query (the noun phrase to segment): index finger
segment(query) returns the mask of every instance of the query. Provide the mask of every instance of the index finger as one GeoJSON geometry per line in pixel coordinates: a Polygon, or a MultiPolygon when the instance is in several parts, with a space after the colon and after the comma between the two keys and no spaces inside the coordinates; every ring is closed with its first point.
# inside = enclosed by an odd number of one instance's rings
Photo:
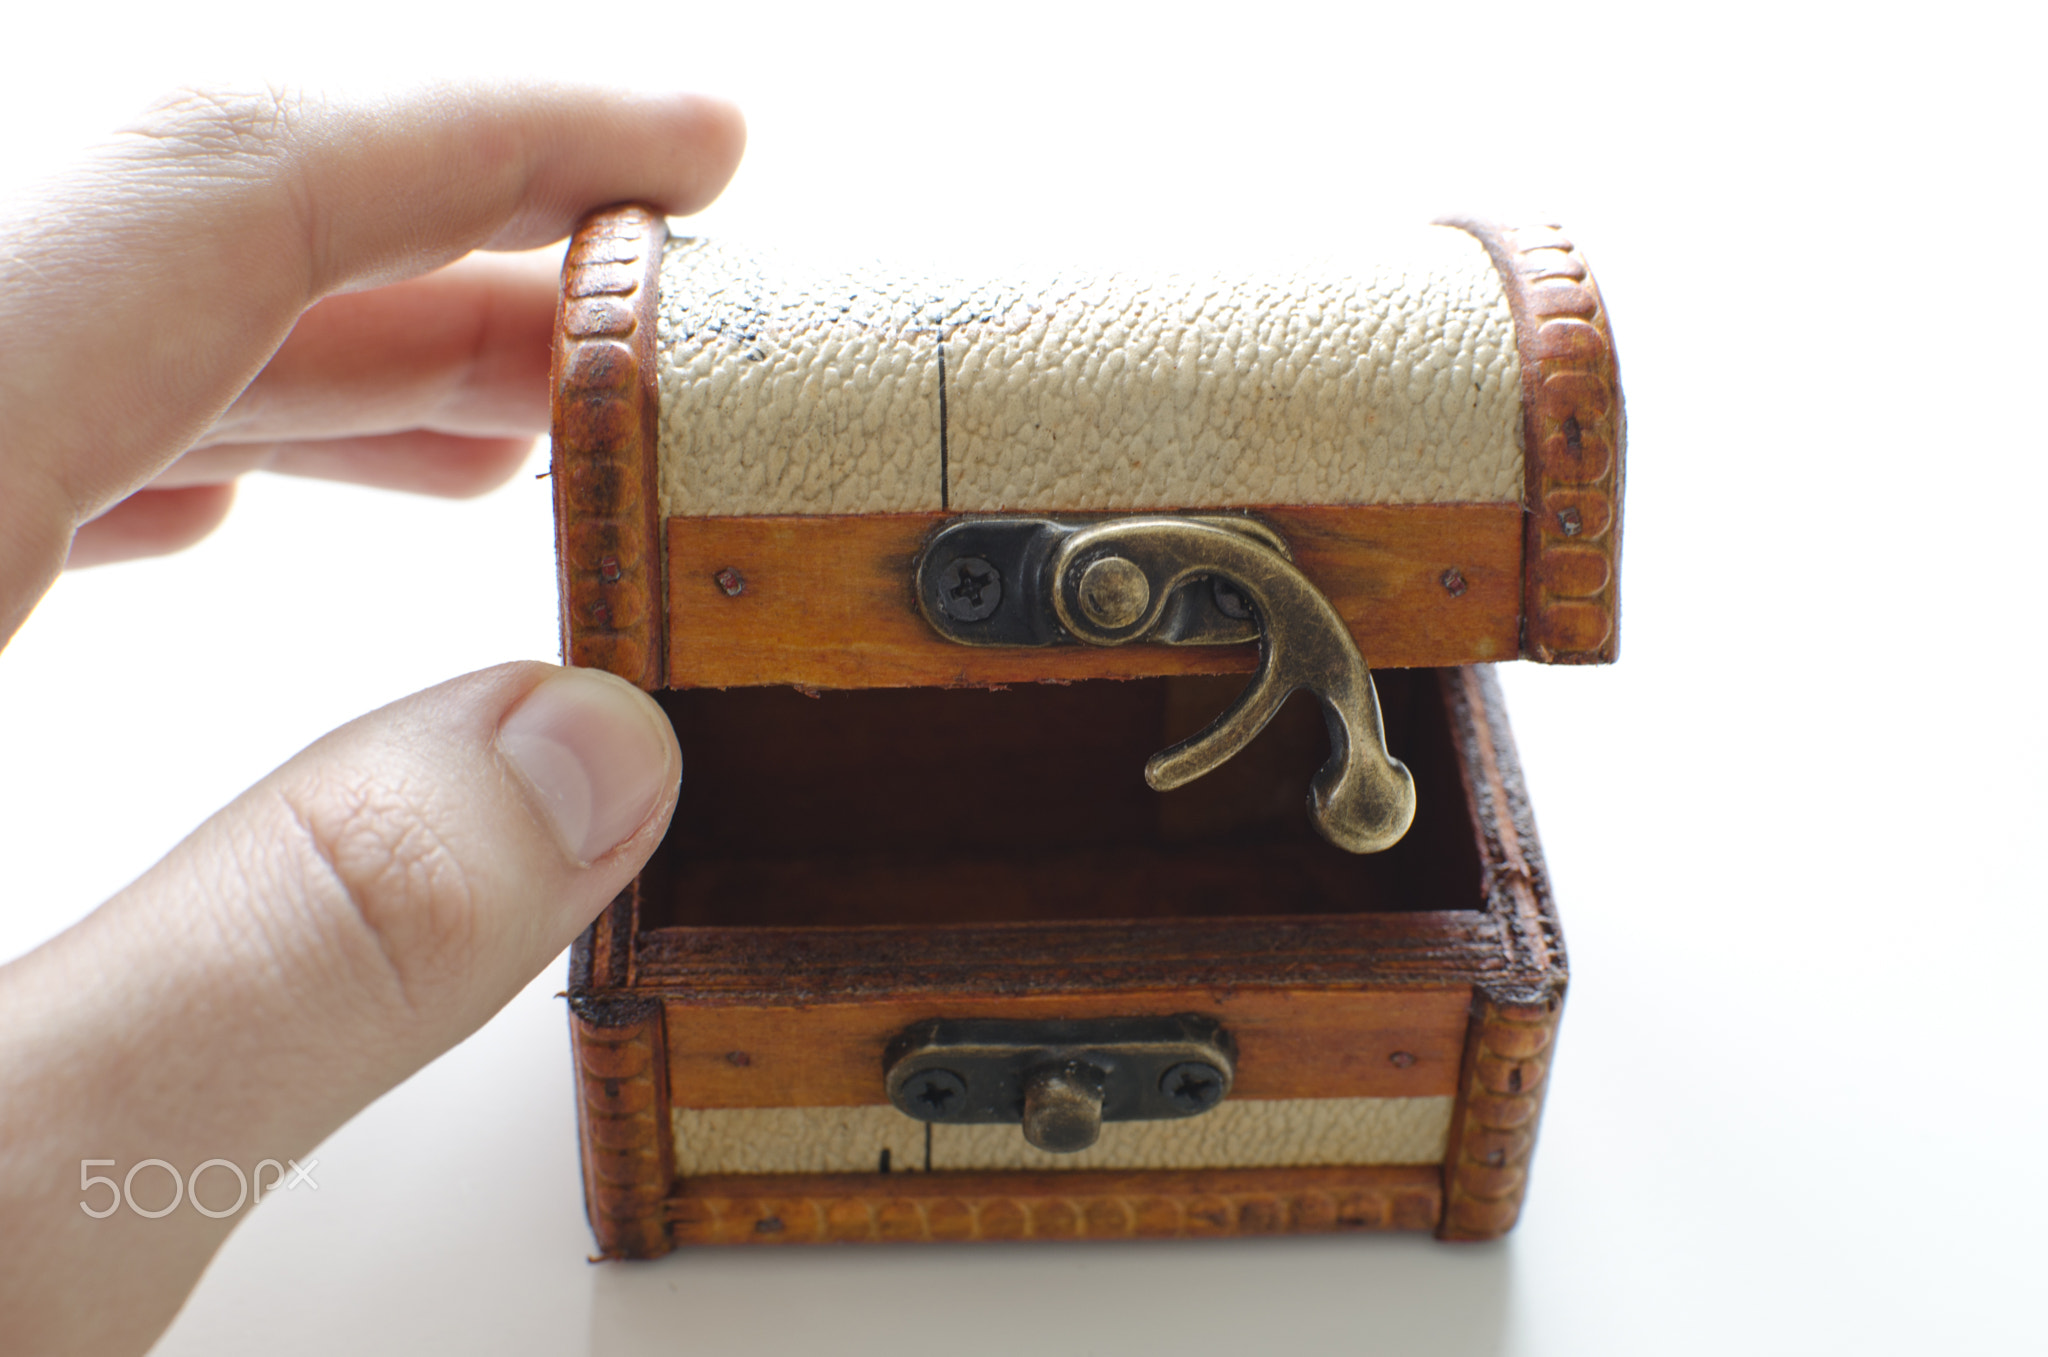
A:
{"type": "Polygon", "coordinates": [[[730,178],[744,141],[743,125],[732,106],[706,97],[530,85],[434,89],[360,104],[292,90],[183,95],[161,104],[94,157],[83,176],[51,192],[6,227],[0,258],[0,403],[10,414],[0,471],[17,497],[0,540],[0,640],[8,636],[61,568],[72,530],[153,477],[212,425],[276,350],[301,312],[321,296],[422,273],[477,248],[526,248],[561,236],[589,208],[630,199],[679,213],[704,206],[730,178]]]}

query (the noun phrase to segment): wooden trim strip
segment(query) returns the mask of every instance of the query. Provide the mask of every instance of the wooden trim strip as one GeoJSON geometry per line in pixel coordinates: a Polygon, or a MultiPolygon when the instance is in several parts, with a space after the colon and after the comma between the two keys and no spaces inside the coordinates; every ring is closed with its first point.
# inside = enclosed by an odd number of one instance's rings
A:
{"type": "Polygon", "coordinates": [[[564,657],[570,664],[605,669],[650,690],[662,684],[664,619],[656,473],[659,404],[655,350],[659,263],[667,232],[662,218],[644,207],[608,208],[587,218],[574,234],[565,262],[555,331],[552,380],[553,479],[564,657]]]}
{"type": "Polygon", "coordinates": [[[571,946],[568,994],[578,996],[595,991],[620,989],[630,985],[631,939],[634,924],[638,879],[626,887],[584,931],[571,946]]]}
{"type": "Polygon", "coordinates": [[[995,1241],[1220,1237],[1289,1233],[1433,1229],[1443,1213],[1440,1171],[1432,1166],[1170,1172],[1086,1171],[1055,1173],[796,1175],[704,1177],[683,1182],[666,1207],[676,1245],[926,1241],[995,1241]]]}
{"type": "Polygon", "coordinates": [[[1563,997],[1560,989],[1533,1002],[1515,1002],[1487,993],[1476,994],[1462,1091],[1454,1113],[1444,1174],[1446,1201],[1439,1237],[1449,1240],[1482,1241],[1500,1237],[1516,1224],[1524,1198],[1563,997]]]}
{"type": "MultiPolygon", "coordinates": [[[[915,560],[930,532],[960,515],[935,513],[844,516],[676,517],[667,522],[669,686],[680,688],[785,684],[821,688],[993,685],[1019,682],[1250,672],[1257,660],[1253,646],[979,649],[941,639],[918,612],[911,590],[915,560]]],[[[1271,507],[1255,511],[1285,536],[1299,565],[1344,617],[1370,666],[1398,668],[1459,665],[1511,658],[1518,652],[1522,601],[1522,513],[1514,504],[1271,507]]]]}
{"type": "Polygon", "coordinates": [[[674,1180],[662,1006],[655,1000],[629,996],[572,996],[570,1002],[572,1047],[579,1092],[579,1137],[589,1221],[603,1257],[656,1257],[668,1251],[668,1236],[661,1223],[662,1204],[674,1180]]]}
{"type": "Polygon", "coordinates": [[[1477,910],[1344,916],[1280,916],[1226,920],[1064,922],[949,926],[886,926],[789,929],[677,928],[648,931],[637,939],[634,967],[637,988],[701,1002],[809,1004],[826,1001],[1021,997],[1050,990],[1077,995],[1120,995],[1137,991],[1370,986],[1436,988],[1500,979],[1510,967],[1499,921],[1477,910]]]}
{"type": "Polygon", "coordinates": [[[1450,1096],[1458,1092],[1471,1000],[1470,986],[1407,989],[1203,990],[1194,987],[1103,996],[1087,991],[1016,996],[977,994],[880,998],[856,1002],[777,1005],[669,1002],[667,1051],[674,1105],[697,1109],[885,1105],[881,1074],[889,1040],[915,1022],[937,1017],[1023,1020],[1202,1012],[1227,1026],[1238,1044],[1238,1074],[1233,1099],[1450,1096]]]}
{"type": "Polygon", "coordinates": [[[1625,458],[1625,414],[1612,334],[1597,283],[1573,243],[1555,226],[1511,227],[1466,220],[1447,220],[1483,243],[1502,278],[1515,322],[1523,385],[1526,534],[1525,538],[1522,656],[1548,663],[1609,663],[1617,657],[1619,636],[1619,574],[1625,458]]]}
{"type": "Polygon", "coordinates": [[[1489,916],[1501,924],[1500,938],[1510,963],[1501,977],[1476,985],[1445,1169],[1446,1207],[1441,1238],[1473,1241],[1497,1238],[1513,1227],[1520,1213],[1568,977],[1566,950],[1497,677],[1489,668],[1440,674],[1455,731],[1470,731],[1473,738],[1460,744],[1466,787],[1480,828],[1489,916]]]}
{"type": "Polygon", "coordinates": [[[1441,671],[1438,676],[1456,737],[1465,792],[1479,838],[1487,916],[1497,924],[1504,951],[1504,975],[1485,981],[1505,995],[1518,991],[1531,1000],[1562,990],[1569,976],[1566,952],[1545,863],[1497,675],[1490,666],[1441,671]]]}

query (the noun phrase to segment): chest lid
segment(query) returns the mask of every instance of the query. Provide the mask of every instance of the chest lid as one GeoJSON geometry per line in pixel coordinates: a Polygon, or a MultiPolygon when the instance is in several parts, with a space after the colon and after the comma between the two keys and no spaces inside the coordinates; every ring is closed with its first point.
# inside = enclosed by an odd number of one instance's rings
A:
{"type": "MultiPolygon", "coordinates": [[[[1242,595],[1218,575],[1145,573],[1139,631],[1079,645],[1042,551],[1019,579],[962,550],[940,560],[933,545],[990,517],[1070,533],[1110,516],[1238,521],[1324,598],[1357,652],[1372,667],[1450,666],[1522,657],[1550,663],[1607,663],[1617,654],[1624,419],[1613,344],[1598,286],[1562,231],[1460,222],[1421,229],[1357,267],[1259,277],[1072,276],[1017,280],[931,278],[866,266],[834,270],[750,255],[723,242],[670,237],[660,217],[631,206],[597,213],[578,230],[565,265],[554,360],[554,474],[566,657],[654,689],[786,685],[815,689],[926,687],[1251,672],[1260,665],[1242,595]],[[1031,598],[1053,622],[1047,644],[963,644],[960,633],[1031,598]],[[935,593],[945,569],[959,608],[935,593]]],[[[1129,609],[1131,578],[1097,567],[1094,595],[1129,609]]]]}

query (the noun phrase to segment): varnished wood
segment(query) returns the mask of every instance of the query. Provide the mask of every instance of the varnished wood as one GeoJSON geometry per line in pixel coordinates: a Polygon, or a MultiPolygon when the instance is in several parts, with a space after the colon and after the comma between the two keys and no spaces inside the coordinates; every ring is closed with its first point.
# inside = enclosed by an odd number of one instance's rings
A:
{"type": "Polygon", "coordinates": [[[1564,946],[1514,744],[1507,725],[1497,681],[1475,670],[1446,673],[1445,692],[1455,724],[1473,733],[1462,745],[1468,790],[1482,838],[1489,913],[1501,922],[1503,949],[1510,964],[1501,975],[1477,984],[1445,1168],[1446,1202],[1441,1238],[1474,1241],[1497,1238],[1513,1227],[1520,1213],[1568,977],[1564,946]]]}
{"type": "Polygon", "coordinates": [[[809,1003],[847,997],[873,1001],[896,995],[975,994],[1024,997],[1049,991],[1101,996],[1184,988],[1225,991],[1238,987],[1446,986],[1473,983],[1502,975],[1512,943],[1499,917],[1478,911],[1237,920],[1104,921],[932,928],[924,926],[812,929],[669,929],[641,936],[634,954],[635,981],[649,987],[687,987],[690,993],[724,1001],[809,1003]]]}
{"type": "Polygon", "coordinates": [[[667,1048],[674,1105],[699,1108],[880,1105],[887,1102],[881,1083],[884,1048],[899,1031],[924,1018],[1077,1018],[1201,1012],[1221,1020],[1238,1042],[1241,1073],[1233,1098],[1398,1097],[1447,1096],[1456,1093],[1470,1009],[1470,987],[1366,991],[1186,989],[1119,993],[1111,1002],[1092,994],[991,997],[983,994],[935,995],[801,1006],[699,1005],[671,999],[667,1009],[667,1048]]]}
{"type": "Polygon", "coordinates": [[[1561,988],[1518,1003],[1484,991],[1475,996],[1462,1088],[1454,1113],[1445,1168],[1445,1208],[1438,1234],[1449,1240],[1480,1241],[1497,1238],[1515,1226],[1524,1199],[1562,1000],[1561,988]]]}
{"type": "Polygon", "coordinates": [[[1498,926],[1502,968],[1479,982],[1505,1002],[1541,1002],[1564,991],[1568,969],[1562,934],[1527,792],[1498,680],[1490,669],[1443,670],[1438,676],[1463,765],[1466,800],[1479,848],[1486,916],[1498,926]]]}
{"type": "Polygon", "coordinates": [[[1451,221],[1483,242],[1503,280],[1515,323],[1523,389],[1526,518],[1522,650],[1525,657],[1549,663],[1607,663],[1616,659],[1619,640],[1619,572],[1625,457],[1625,417],[1612,332],[1596,282],[1572,242],[1555,226],[1507,227],[1472,221],[1451,221]]]}
{"type": "Polygon", "coordinates": [[[614,990],[629,987],[631,976],[631,956],[638,886],[637,882],[628,885],[588,927],[571,954],[570,991],[578,993],[614,990]]]}
{"type": "Polygon", "coordinates": [[[654,341],[658,301],[657,270],[666,233],[664,218],[645,208],[628,206],[596,212],[576,230],[566,256],[554,338],[552,390],[552,463],[564,655],[571,664],[608,670],[647,689],[662,681],[663,624],[656,465],[659,408],[654,341]]]}
{"type": "MultiPolygon", "coordinates": [[[[942,640],[919,614],[912,593],[913,564],[927,535],[957,514],[671,518],[667,523],[669,685],[681,688],[792,684],[817,688],[974,685],[1160,675],[1250,672],[1256,660],[1252,646],[980,649],[942,640]]],[[[1516,653],[1521,602],[1522,515],[1513,505],[1263,507],[1256,512],[1285,536],[1299,565],[1346,619],[1369,665],[1380,668],[1455,665],[1509,658],[1516,653]]]]}
{"type": "Polygon", "coordinates": [[[779,1244],[847,1242],[985,1241],[1171,1238],[1349,1231],[1422,1230],[1435,1228],[1443,1210],[1440,1172],[1432,1166],[1179,1172],[923,1173],[707,1177],[685,1182],[666,1205],[675,1244],[779,1244]]]}
{"type": "Polygon", "coordinates": [[[673,1140],[670,1135],[662,1018],[660,1004],[634,995],[571,997],[572,1050],[577,1074],[579,1144],[583,1165],[588,1219],[601,1252],[605,1257],[654,1257],[668,1251],[668,1236],[662,1220],[662,1202],[674,1180],[673,1140]]]}

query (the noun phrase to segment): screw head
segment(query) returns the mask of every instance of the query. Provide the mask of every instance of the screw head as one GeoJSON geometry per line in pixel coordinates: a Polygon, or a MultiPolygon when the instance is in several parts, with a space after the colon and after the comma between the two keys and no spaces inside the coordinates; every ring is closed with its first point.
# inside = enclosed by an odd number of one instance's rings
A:
{"type": "Polygon", "coordinates": [[[979,558],[964,557],[954,560],[938,572],[937,586],[938,600],[944,613],[954,621],[969,622],[984,620],[995,612],[1001,601],[1003,589],[1000,574],[987,562],[979,558]]]}
{"type": "Polygon", "coordinates": [[[1177,1064],[1166,1070],[1160,1080],[1160,1089],[1171,1105],[1184,1114],[1199,1113],[1216,1105],[1223,1095],[1225,1086],[1221,1072],[1205,1062],[1190,1061],[1177,1064]]]}
{"type": "Polygon", "coordinates": [[[1212,596],[1219,611],[1225,616],[1234,620],[1249,620],[1254,614],[1248,599],[1236,586],[1219,576],[1212,576],[1211,581],[1212,596]]]}
{"type": "Polygon", "coordinates": [[[966,1104],[967,1092],[965,1082],[956,1074],[941,1067],[916,1072],[906,1079],[899,1091],[898,1105],[923,1120],[937,1121],[962,1111],[966,1104]]]}

